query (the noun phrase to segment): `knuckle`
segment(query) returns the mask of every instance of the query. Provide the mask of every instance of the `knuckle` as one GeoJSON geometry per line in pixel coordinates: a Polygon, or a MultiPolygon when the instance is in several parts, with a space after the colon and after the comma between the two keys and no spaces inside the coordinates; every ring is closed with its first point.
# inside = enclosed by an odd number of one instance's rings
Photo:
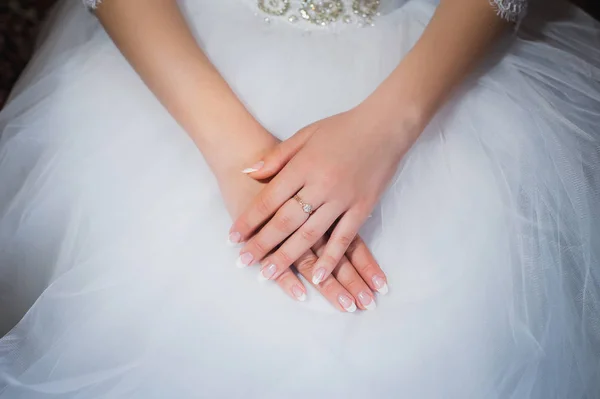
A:
{"type": "Polygon", "coordinates": [[[338,285],[334,279],[330,277],[331,278],[328,278],[320,284],[320,288],[322,293],[326,296],[333,296],[337,293],[338,289],[338,285]]]}
{"type": "Polygon", "coordinates": [[[366,262],[366,263],[355,265],[356,270],[360,273],[363,274],[374,274],[375,272],[378,268],[376,264],[370,262],[366,262]]]}
{"type": "Polygon", "coordinates": [[[303,275],[308,273],[313,268],[317,258],[313,255],[311,253],[311,255],[303,257],[296,262],[296,267],[300,273],[304,274],[303,275]]]}
{"type": "Polygon", "coordinates": [[[276,279],[277,283],[281,286],[283,287],[292,284],[294,279],[295,279],[295,276],[291,270],[287,269],[279,275],[276,279]]]}
{"type": "Polygon", "coordinates": [[[292,264],[294,261],[288,251],[287,251],[283,249],[279,249],[277,252],[277,256],[281,261],[283,264],[288,265],[292,264]]]}
{"type": "Polygon", "coordinates": [[[269,215],[271,211],[271,201],[270,196],[269,196],[265,194],[260,196],[259,197],[256,204],[256,208],[258,212],[262,215],[269,215]]]}
{"type": "Polygon", "coordinates": [[[265,254],[267,253],[269,249],[267,244],[266,243],[261,240],[263,239],[256,237],[252,242],[252,247],[256,250],[251,252],[255,252],[258,254],[265,254]]]}
{"type": "Polygon", "coordinates": [[[340,177],[340,173],[333,169],[328,169],[330,170],[323,171],[319,176],[320,186],[324,189],[328,191],[333,186],[337,183],[339,182],[340,177]]]}
{"type": "Polygon", "coordinates": [[[323,254],[320,258],[320,263],[323,263],[325,267],[329,268],[329,270],[333,270],[337,265],[340,261],[333,256],[329,254],[323,254]]]}
{"type": "Polygon", "coordinates": [[[361,279],[357,278],[350,278],[342,283],[343,286],[350,292],[355,292],[355,293],[360,291],[363,290],[364,286],[363,287],[364,284],[361,279]]]}
{"type": "Polygon", "coordinates": [[[336,182],[340,180],[345,176],[344,169],[342,166],[334,162],[329,162],[323,170],[323,174],[322,175],[324,179],[329,181],[336,182]]]}
{"type": "Polygon", "coordinates": [[[315,242],[318,238],[318,234],[316,230],[312,228],[304,228],[300,230],[300,234],[301,238],[305,241],[311,242],[315,242]]]}
{"type": "Polygon", "coordinates": [[[335,239],[338,243],[340,245],[344,247],[345,248],[349,247],[353,240],[354,240],[354,236],[346,234],[343,234],[336,236],[335,239]]]}
{"type": "Polygon", "coordinates": [[[292,223],[292,219],[287,215],[283,213],[279,215],[275,218],[274,217],[274,222],[275,228],[279,231],[286,232],[289,230],[292,223]]]}

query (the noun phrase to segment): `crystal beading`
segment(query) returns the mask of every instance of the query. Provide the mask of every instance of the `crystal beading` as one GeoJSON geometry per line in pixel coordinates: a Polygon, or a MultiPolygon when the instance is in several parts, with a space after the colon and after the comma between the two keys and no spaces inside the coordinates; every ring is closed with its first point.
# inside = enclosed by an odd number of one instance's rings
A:
{"type": "Polygon", "coordinates": [[[325,26],[336,21],[341,17],[345,10],[343,2],[339,0],[329,1],[308,0],[304,0],[302,5],[299,11],[301,18],[307,21],[318,25],[325,26]]]}
{"type": "Polygon", "coordinates": [[[290,0],[258,0],[258,8],[265,13],[275,16],[282,16],[286,14],[289,10],[291,6],[290,0]]]}
{"type": "Polygon", "coordinates": [[[373,20],[378,14],[380,0],[299,0],[294,8],[291,0],[257,0],[258,9],[269,15],[282,17],[286,15],[289,22],[295,23],[301,20],[319,26],[326,26],[340,21],[346,24],[350,23],[354,20],[360,25],[373,25],[373,20]],[[357,18],[351,17],[353,13],[357,18]]]}

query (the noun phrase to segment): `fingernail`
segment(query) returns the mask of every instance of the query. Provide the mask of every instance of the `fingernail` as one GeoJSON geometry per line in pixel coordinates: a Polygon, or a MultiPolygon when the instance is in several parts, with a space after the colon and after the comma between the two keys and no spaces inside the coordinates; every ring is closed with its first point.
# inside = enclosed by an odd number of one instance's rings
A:
{"type": "Polygon", "coordinates": [[[377,290],[380,294],[385,295],[388,293],[388,286],[385,279],[383,277],[379,276],[374,276],[372,279],[373,283],[377,290]]]}
{"type": "Polygon", "coordinates": [[[277,270],[277,266],[274,264],[269,264],[268,266],[264,267],[261,271],[259,275],[259,279],[264,281],[269,280],[273,277],[277,270]]]}
{"type": "Polygon", "coordinates": [[[241,234],[237,232],[231,232],[228,237],[228,241],[229,245],[234,246],[235,246],[241,242],[241,234]]]}
{"type": "Polygon", "coordinates": [[[321,283],[324,279],[326,272],[327,271],[323,268],[319,268],[313,273],[312,282],[315,285],[317,285],[321,283]]]}
{"type": "Polygon", "coordinates": [[[294,285],[292,288],[292,292],[294,296],[298,301],[302,302],[306,300],[306,295],[302,288],[298,285],[294,285]]]}
{"type": "Polygon", "coordinates": [[[248,252],[243,252],[238,258],[236,262],[236,266],[239,268],[243,268],[248,266],[252,263],[253,259],[253,255],[252,254],[248,252]]]}
{"type": "Polygon", "coordinates": [[[242,173],[247,174],[255,172],[259,170],[264,166],[264,162],[262,161],[260,161],[250,167],[242,170],[242,173]]]}
{"type": "Polygon", "coordinates": [[[338,300],[340,304],[346,311],[351,313],[356,311],[357,309],[356,305],[355,305],[354,301],[345,295],[342,294],[338,296],[338,300]]]}
{"type": "Polygon", "coordinates": [[[371,295],[364,291],[358,294],[358,298],[361,304],[368,310],[374,310],[377,306],[375,301],[371,295]]]}

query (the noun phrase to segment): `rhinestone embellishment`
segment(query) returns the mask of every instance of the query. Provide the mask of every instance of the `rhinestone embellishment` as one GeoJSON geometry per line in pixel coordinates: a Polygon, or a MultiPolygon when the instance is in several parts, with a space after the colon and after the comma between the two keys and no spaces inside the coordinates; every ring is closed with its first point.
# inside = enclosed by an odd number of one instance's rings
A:
{"type": "Polygon", "coordinates": [[[287,16],[287,20],[291,23],[296,23],[299,21],[303,21],[323,27],[340,21],[346,24],[356,22],[358,26],[373,25],[373,19],[379,15],[378,8],[379,10],[380,0],[298,0],[298,8],[293,10],[292,0],[258,0],[257,3],[259,9],[267,15],[280,17],[287,16]]]}
{"type": "Polygon", "coordinates": [[[277,16],[282,16],[286,14],[289,10],[291,6],[290,0],[258,0],[258,8],[265,13],[270,15],[277,16]]]}
{"type": "Polygon", "coordinates": [[[352,5],[353,13],[363,18],[365,23],[369,24],[373,24],[373,18],[378,15],[378,11],[380,3],[380,0],[354,0],[352,5]]]}
{"type": "Polygon", "coordinates": [[[309,204],[304,204],[302,208],[304,212],[309,214],[312,213],[312,206],[309,204]]]}
{"type": "Polygon", "coordinates": [[[302,18],[307,21],[318,25],[325,26],[330,23],[337,21],[344,12],[344,4],[341,0],[331,1],[304,0],[300,9],[299,12],[302,18]]]}

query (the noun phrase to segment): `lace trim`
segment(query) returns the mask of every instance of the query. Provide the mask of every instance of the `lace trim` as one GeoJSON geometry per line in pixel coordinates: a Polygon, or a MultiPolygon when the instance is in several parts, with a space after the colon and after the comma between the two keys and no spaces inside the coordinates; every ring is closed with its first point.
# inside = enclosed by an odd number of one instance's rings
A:
{"type": "Polygon", "coordinates": [[[527,9],[528,4],[528,0],[489,0],[490,4],[493,6],[497,13],[501,18],[511,22],[518,22],[525,16],[527,9]]]}
{"type": "Polygon", "coordinates": [[[97,8],[100,4],[103,1],[101,0],[82,0],[85,6],[93,10],[97,8]]]}

